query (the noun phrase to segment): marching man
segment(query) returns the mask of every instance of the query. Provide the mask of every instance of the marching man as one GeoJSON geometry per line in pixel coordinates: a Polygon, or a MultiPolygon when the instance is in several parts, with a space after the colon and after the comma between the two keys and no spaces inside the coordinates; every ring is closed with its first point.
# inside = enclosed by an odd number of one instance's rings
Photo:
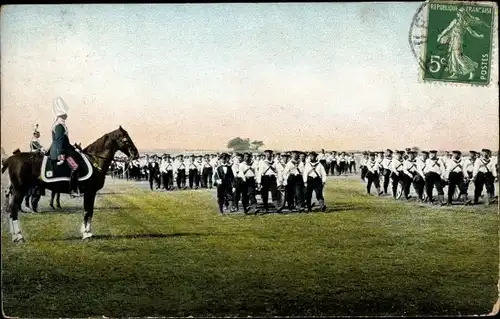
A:
{"type": "Polygon", "coordinates": [[[280,180],[280,176],[278,176],[278,172],[273,163],[272,158],[273,151],[269,150],[265,150],[265,159],[260,162],[257,172],[257,182],[258,188],[261,188],[261,195],[265,211],[267,213],[269,212],[268,207],[268,202],[269,192],[271,192],[272,199],[275,207],[279,210],[278,199],[278,181],[280,180]]]}
{"type": "Polygon", "coordinates": [[[422,157],[418,159],[417,160],[417,169],[418,175],[415,179],[415,183],[419,183],[419,187],[417,190],[418,197],[418,201],[423,201],[424,197],[423,198],[424,193],[425,183],[425,175],[423,171],[424,171],[426,166],[426,162],[429,157],[429,152],[427,151],[422,151],[422,157]]]}
{"type": "Polygon", "coordinates": [[[456,187],[458,187],[460,191],[460,195],[461,199],[465,202],[465,183],[464,181],[466,173],[466,169],[465,164],[461,156],[461,152],[455,149],[452,153],[452,158],[448,159],[445,168],[445,178],[448,182],[448,204],[451,205],[452,204],[453,196],[456,187]]]}
{"type": "Polygon", "coordinates": [[[396,157],[392,159],[391,164],[391,168],[392,190],[392,194],[394,199],[396,199],[397,195],[397,188],[400,181],[404,180],[403,163],[404,165],[403,158],[404,152],[402,151],[396,151],[396,157]]]}
{"type": "Polygon", "coordinates": [[[432,203],[433,199],[433,190],[435,186],[438,193],[438,199],[441,205],[445,205],[442,177],[446,171],[442,162],[437,156],[437,150],[431,150],[429,159],[426,160],[425,167],[423,170],[425,177],[427,197],[428,201],[432,203]]]}
{"type": "Polygon", "coordinates": [[[256,173],[253,167],[253,158],[251,153],[244,153],[244,160],[240,164],[238,172],[238,176],[241,180],[242,184],[242,204],[244,209],[244,213],[247,214],[250,212],[249,205],[250,204],[253,210],[254,214],[258,213],[256,197],[256,173]]]}
{"type": "Polygon", "coordinates": [[[224,212],[224,203],[227,202],[233,213],[234,211],[233,199],[234,177],[233,172],[229,163],[230,155],[225,153],[221,154],[222,165],[218,166],[214,173],[214,181],[217,187],[217,194],[219,210],[222,215],[224,212]]]}
{"type": "Polygon", "coordinates": [[[369,159],[366,163],[367,170],[366,177],[368,181],[367,182],[367,194],[370,194],[371,190],[372,183],[374,184],[378,194],[378,196],[382,195],[382,193],[380,189],[380,185],[379,176],[380,166],[379,162],[375,158],[375,153],[371,152],[369,155],[369,159]]]}
{"type": "Polygon", "coordinates": [[[295,203],[300,213],[304,211],[304,181],[303,177],[304,165],[303,163],[299,161],[299,151],[292,151],[291,160],[287,162],[283,171],[283,183],[285,186],[285,199],[279,211],[283,210],[287,203],[289,211],[293,211],[295,208],[295,203]]]}
{"type": "Polygon", "coordinates": [[[321,211],[323,212],[327,209],[324,203],[323,190],[324,186],[326,182],[326,173],[323,166],[317,160],[317,152],[311,152],[310,154],[311,158],[310,162],[306,163],[304,168],[303,177],[304,183],[306,187],[306,203],[308,212],[311,212],[312,206],[312,193],[315,192],[321,211]]]}
{"type": "Polygon", "coordinates": [[[488,205],[494,203],[494,181],[497,176],[497,172],[495,164],[491,159],[491,151],[488,149],[481,149],[482,156],[475,161],[472,180],[473,180],[475,185],[474,204],[478,204],[479,197],[480,197],[485,185],[488,196],[488,205]]]}
{"type": "Polygon", "coordinates": [[[417,152],[409,149],[408,154],[408,159],[404,161],[403,165],[403,169],[404,175],[403,174],[404,188],[404,194],[406,199],[410,199],[410,190],[412,183],[415,190],[419,195],[421,193],[421,189],[424,187],[423,182],[418,172],[418,162],[416,158],[417,152]]]}

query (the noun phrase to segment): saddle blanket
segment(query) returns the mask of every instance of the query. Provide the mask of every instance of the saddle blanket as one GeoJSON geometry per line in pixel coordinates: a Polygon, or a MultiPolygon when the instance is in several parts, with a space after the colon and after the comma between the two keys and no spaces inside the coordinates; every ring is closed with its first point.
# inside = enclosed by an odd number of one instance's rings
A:
{"type": "MultiPolygon", "coordinates": [[[[57,165],[57,161],[52,161],[49,156],[45,155],[42,162],[41,171],[41,175],[40,177],[42,181],[48,183],[57,182],[70,181],[71,172],[71,168],[66,161],[62,165],[57,165]]],[[[79,167],[78,170],[79,181],[84,181],[88,179],[92,176],[93,170],[92,165],[86,155],[81,153],[77,150],[78,157],[73,159],[75,160],[79,167]]]]}

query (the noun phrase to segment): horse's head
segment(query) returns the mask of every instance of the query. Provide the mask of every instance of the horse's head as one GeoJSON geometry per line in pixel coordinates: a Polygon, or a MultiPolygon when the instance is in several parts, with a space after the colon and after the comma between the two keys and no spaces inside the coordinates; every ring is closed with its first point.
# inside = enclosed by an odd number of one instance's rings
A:
{"type": "Polygon", "coordinates": [[[123,129],[120,124],[118,129],[113,132],[113,139],[116,144],[116,148],[123,153],[128,156],[129,160],[131,160],[139,158],[139,153],[134,143],[130,137],[127,131],[123,129]]]}

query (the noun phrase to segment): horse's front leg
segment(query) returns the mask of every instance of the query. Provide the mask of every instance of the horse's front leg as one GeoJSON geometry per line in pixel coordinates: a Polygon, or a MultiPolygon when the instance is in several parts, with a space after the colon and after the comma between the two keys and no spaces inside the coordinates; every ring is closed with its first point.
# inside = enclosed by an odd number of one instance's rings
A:
{"type": "Polygon", "coordinates": [[[18,213],[23,201],[25,195],[24,192],[18,190],[14,190],[13,198],[12,202],[10,206],[9,227],[12,237],[12,242],[24,242],[24,238],[21,232],[19,220],[18,219],[19,215],[18,213]]]}
{"type": "Polygon", "coordinates": [[[61,209],[60,198],[60,194],[58,191],[56,194],[56,207],[59,209],[61,209]]]}
{"type": "Polygon", "coordinates": [[[96,193],[85,193],[84,196],[84,219],[81,228],[82,238],[83,240],[91,238],[93,236],[91,232],[91,225],[93,214],[96,193]]]}

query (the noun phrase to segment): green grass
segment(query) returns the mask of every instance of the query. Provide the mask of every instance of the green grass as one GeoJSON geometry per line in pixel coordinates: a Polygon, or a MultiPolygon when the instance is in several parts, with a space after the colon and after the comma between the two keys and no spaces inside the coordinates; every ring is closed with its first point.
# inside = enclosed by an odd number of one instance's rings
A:
{"type": "Polygon", "coordinates": [[[249,316],[348,315],[433,315],[488,314],[497,298],[498,262],[498,222],[497,207],[453,208],[436,208],[363,195],[364,187],[358,180],[339,179],[328,182],[325,196],[330,212],[323,213],[253,216],[219,216],[212,194],[205,192],[152,193],[148,191],[122,188],[120,193],[99,197],[93,223],[93,230],[98,239],[82,243],[78,232],[82,213],[72,212],[22,215],[22,224],[27,242],[21,246],[11,243],[4,223],[2,234],[3,264],[3,300],[5,314],[26,317],[151,316],[228,315],[249,316]]]}

